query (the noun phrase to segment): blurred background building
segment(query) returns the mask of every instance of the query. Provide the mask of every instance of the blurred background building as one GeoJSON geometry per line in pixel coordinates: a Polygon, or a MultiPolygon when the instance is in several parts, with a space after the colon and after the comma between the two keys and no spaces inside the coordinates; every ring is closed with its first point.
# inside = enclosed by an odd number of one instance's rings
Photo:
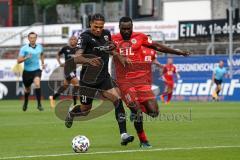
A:
{"type": "MultiPolygon", "coordinates": [[[[6,32],[5,28],[0,29],[0,35],[1,39],[0,44],[0,56],[4,55],[6,50],[16,50],[14,48],[20,45],[5,46],[6,42],[20,36],[19,40],[21,44],[24,43],[24,33],[30,31],[32,27],[42,25],[41,33],[39,33],[42,38],[41,43],[46,47],[51,46],[50,51],[47,47],[46,51],[52,53],[61,46],[63,41],[57,42],[56,44],[48,43],[48,39],[54,36],[67,37],[69,36],[69,32],[73,32],[71,29],[72,24],[78,24],[80,32],[89,26],[89,17],[96,12],[104,14],[107,22],[118,22],[119,18],[123,16],[130,16],[136,21],[140,21],[143,23],[147,21],[163,23],[166,25],[154,31],[153,37],[161,37],[161,39],[157,38],[154,40],[162,41],[176,48],[193,50],[196,54],[224,54],[229,53],[229,46],[228,48],[229,36],[227,33],[217,33],[218,25],[223,31],[224,28],[229,28],[229,10],[230,2],[232,1],[233,15],[233,24],[235,27],[233,37],[233,50],[240,50],[238,47],[240,40],[239,35],[240,31],[239,16],[240,0],[95,0],[96,1],[90,0],[0,0],[0,27],[24,27],[18,32],[6,32]],[[49,35],[45,32],[49,30],[47,25],[55,25],[57,24],[64,24],[63,29],[49,35]],[[175,33],[166,33],[160,30],[164,28],[172,29],[174,21],[176,23],[175,28],[175,33]],[[200,29],[206,27],[210,30],[209,33],[203,34],[199,32],[206,32],[200,29]],[[190,35],[185,34],[186,30],[194,34],[190,35]]],[[[134,29],[141,29],[147,26],[138,26],[134,29]]],[[[80,33],[74,31],[75,35],[80,33]]],[[[107,28],[111,30],[111,25],[107,28]]],[[[67,43],[66,39],[63,43],[67,43]]]]}

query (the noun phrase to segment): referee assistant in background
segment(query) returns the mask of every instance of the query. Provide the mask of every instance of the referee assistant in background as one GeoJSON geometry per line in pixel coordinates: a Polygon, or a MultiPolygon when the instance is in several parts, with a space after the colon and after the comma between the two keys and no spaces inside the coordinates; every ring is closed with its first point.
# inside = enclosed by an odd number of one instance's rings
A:
{"type": "Polygon", "coordinates": [[[24,68],[22,77],[23,83],[25,87],[24,103],[22,108],[24,112],[25,111],[26,111],[28,107],[28,98],[31,90],[31,86],[33,82],[34,83],[36,99],[37,99],[37,108],[39,111],[43,111],[43,108],[41,104],[41,90],[40,86],[41,74],[39,59],[41,59],[41,64],[43,69],[45,68],[44,61],[43,49],[42,45],[36,43],[37,38],[37,34],[31,31],[28,35],[29,44],[27,44],[21,47],[17,61],[19,63],[24,63],[24,68]]]}

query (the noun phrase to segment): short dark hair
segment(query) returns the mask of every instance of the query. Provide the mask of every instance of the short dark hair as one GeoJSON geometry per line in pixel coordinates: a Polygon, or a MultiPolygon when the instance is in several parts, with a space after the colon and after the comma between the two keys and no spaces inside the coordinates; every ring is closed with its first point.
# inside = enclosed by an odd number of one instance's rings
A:
{"type": "Polygon", "coordinates": [[[38,35],[34,32],[30,32],[28,35],[28,37],[33,34],[37,35],[36,36],[38,35]]]}
{"type": "Polygon", "coordinates": [[[119,26],[121,22],[129,22],[133,23],[132,19],[129,17],[121,17],[121,19],[119,21],[119,26]]]}
{"type": "Polygon", "coordinates": [[[103,15],[99,13],[97,13],[91,16],[91,22],[96,21],[94,20],[100,21],[104,21],[105,23],[105,19],[103,15]]]}

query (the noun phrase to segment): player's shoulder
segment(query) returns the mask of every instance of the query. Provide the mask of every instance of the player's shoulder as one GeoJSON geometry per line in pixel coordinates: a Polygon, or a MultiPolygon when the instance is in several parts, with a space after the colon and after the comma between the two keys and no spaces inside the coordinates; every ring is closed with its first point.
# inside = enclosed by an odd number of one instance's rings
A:
{"type": "Polygon", "coordinates": [[[91,35],[92,35],[90,30],[88,29],[86,30],[80,34],[80,37],[83,37],[81,38],[86,37],[91,37],[91,35]]]}
{"type": "Polygon", "coordinates": [[[145,34],[141,32],[133,32],[132,35],[132,37],[147,37],[146,34],[145,34]]]}
{"type": "Polygon", "coordinates": [[[44,47],[40,44],[38,43],[37,43],[36,46],[42,48],[44,47]]]}
{"type": "Polygon", "coordinates": [[[28,49],[29,48],[29,44],[26,44],[22,46],[21,49],[22,50],[28,49]]]}
{"type": "Polygon", "coordinates": [[[105,29],[103,29],[103,35],[111,35],[109,30],[105,29]]]}
{"type": "Polygon", "coordinates": [[[122,37],[120,33],[116,33],[118,34],[113,34],[112,37],[113,40],[117,40],[122,39],[122,37]]]}

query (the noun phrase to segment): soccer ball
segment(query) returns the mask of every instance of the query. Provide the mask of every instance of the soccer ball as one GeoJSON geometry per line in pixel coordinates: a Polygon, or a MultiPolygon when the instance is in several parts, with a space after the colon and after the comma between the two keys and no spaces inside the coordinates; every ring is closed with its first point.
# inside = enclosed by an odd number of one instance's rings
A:
{"type": "Polygon", "coordinates": [[[74,137],[72,141],[72,147],[74,151],[74,152],[78,153],[85,152],[87,151],[90,145],[89,139],[85,136],[83,135],[79,135],[75,137],[74,137]]]}

